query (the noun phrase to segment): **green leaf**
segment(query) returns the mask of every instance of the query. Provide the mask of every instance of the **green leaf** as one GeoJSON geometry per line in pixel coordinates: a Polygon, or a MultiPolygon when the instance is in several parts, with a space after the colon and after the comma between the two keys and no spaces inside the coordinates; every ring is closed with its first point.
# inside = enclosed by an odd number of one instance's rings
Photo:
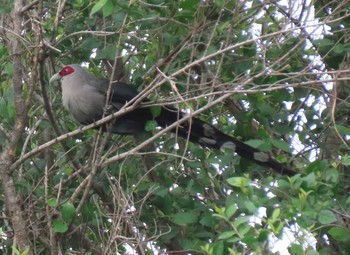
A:
{"type": "MultiPolygon", "coordinates": [[[[152,187],[151,188],[154,189],[153,194],[153,195],[162,197],[163,199],[168,193],[168,189],[164,187],[160,186],[156,184],[152,184],[152,187]]],[[[150,189],[149,184],[146,185],[148,191],[150,189]]]]}
{"type": "Polygon", "coordinates": [[[200,222],[201,225],[209,227],[214,227],[216,225],[217,221],[213,216],[214,215],[209,214],[211,215],[206,215],[201,218],[199,222],[200,222]]]}
{"type": "Polygon", "coordinates": [[[175,223],[179,225],[183,225],[192,224],[197,222],[197,218],[198,218],[197,214],[193,212],[181,212],[179,213],[178,213],[171,215],[171,220],[175,223]]]}
{"type": "Polygon", "coordinates": [[[258,148],[265,147],[266,142],[262,140],[256,139],[251,139],[251,140],[244,142],[247,144],[255,148],[258,148]]]}
{"type": "Polygon", "coordinates": [[[248,216],[242,216],[238,218],[234,221],[234,226],[237,227],[238,227],[244,223],[247,223],[250,219],[252,217],[248,216]]]}
{"type": "Polygon", "coordinates": [[[248,245],[254,245],[252,244],[257,243],[258,239],[257,241],[256,236],[250,235],[245,235],[243,239],[242,238],[242,242],[248,245]]]}
{"type": "Polygon", "coordinates": [[[64,174],[69,176],[70,175],[73,173],[74,169],[72,167],[69,167],[65,168],[63,172],[64,172],[64,174]]]}
{"type": "Polygon", "coordinates": [[[273,221],[275,221],[279,219],[280,213],[282,211],[278,208],[277,208],[273,211],[272,216],[273,217],[271,217],[273,221]]]}
{"type": "Polygon", "coordinates": [[[234,203],[233,205],[231,205],[228,207],[227,208],[225,211],[225,214],[228,219],[232,217],[234,215],[238,208],[237,207],[234,203]]]}
{"type": "Polygon", "coordinates": [[[14,246],[12,246],[12,248],[13,252],[17,255],[20,255],[20,253],[18,249],[14,246]]]}
{"type": "Polygon", "coordinates": [[[321,47],[328,46],[332,46],[332,48],[335,44],[335,42],[327,38],[323,38],[325,39],[316,40],[313,42],[316,46],[321,47]]]}
{"type": "Polygon", "coordinates": [[[342,159],[341,163],[346,166],[349,166],[350,164],[350,155],[346,155],[342,157],[342,159]]]}
{"type": "Polygon", "coordinates": [[[217,241],[219,242],[215,242],[213,246],[213,254],[217,255],[221,255],[224,254],[224,245],[223,241],[217,241]]]}
{"type": "Polygon", "coordinates": [[[316,176],[314,172],[311,173],[301,179],[306,182],[307,186],[308,187],[310,188],[315,186],[316,184],[316,176]]]}
{"type": "Polygon", "coordinates": [[[186,250],[191,250],[195,249],[196,245],[196,242],[193,242],[193,240],[188,238],[181,238],[179,241],[179,242],[181,246],[182,247],[186,250]]]}
{"type": "Polygon", "coordinates": [[[192,10],[197,9],[197,4],[198,6],[199,2],[198,0],[183,0],[185,1],[181,1],[180,7],[185,9],[188,10],[192,10]]]}
{"type": "Polygon", "coordinates": [[[75,208],[73,204],[68,202],[68,203],[63,204],[62,207],[61,213],[62,215],[63,220],[69,223],[75,216],[75,208]]]}
{"type": "Polygon", "coordinates": [[[270,233],[268,230],[262,229],[264,230],[261,230],[257,239],[257,241],[262,242],[268,241],[267,240],[270,233]]]}
{"type": "Polygon", "coordinates": [[[158,125],[157,121],[153,120],[149,120],[148,122],[147,120],[145,127],[145,131],[146,131],[148,132],[153,130],[156,129],[156,128],[158,125]]]}
{"type": "Polygon", "coordinates": [[[296,98],[302,98],[307,96],[309,92],[309,89],[301,87],[297,87],[295,88],[294,89],[294,94],[296,98]]]}
{"type": "Polygon", "coordinates": [[[243,177],[232,177],[228,179],[227,180],[227,181],[231,186],[238,187],[240,188],[249,186],[251,182],[250,179],[243,177]]]}
{"type": "Polygon", "coordinates": [[[115,45],[112,45],[110,44],[105,47],[106,48],[100,49],[96,52],[96,57],[94,58],[98,60],[105,59],[113,59],[116,53],[116,49],[115,45]]]}
{"type": "MultiPolygon", "coordinates": [[[[226,2],[227,1],[221,0],[216,0],[214,1],[217,6],[222,7],[226,2]]],[[[230,2],[235,2],[235,0],[231,0],[230,2]]]]}
{"type": "Polygon", "coordinates": [[[100,10],[107,4],[108,0],[99,0],[93,7],[91,10],[90,15],[91,16],[100,10]]]}
{"type": "Polygon", "coordinates": [[[257,210],[257,208],[254,203],[248,200],[249,201],[245,201],[244,204],[247,209],[250,213],[255,213],[257,210]]]}
{"type": "Polygon", "coordinates": [[[13,6],[10,4],[5,5],[7,4],[3,5],[2,5],[0,9],[0,13],[1,15],[6,14],[11,12],[11,8],[13,6]]]}
{"type": "Polygon", "coordinates": [[[52,221],[52,226],[55,232],[60,233],[65,233],[68,229],[68,225],[63,220],[59,219],[56,219],[52,221]]]}
{"type": "Polygon", "coordinates": [[[5,64],[4,67],[4,73],[10,76],[12,76],[14,71],[13,64],[9,62],[5,64]]]}
{"type": "Polygon", "coordinates": [[[299,244],[292,244],[290,248],[291,252],[291,254],[296,255],[303,255],[305,254],[304,251],[303,247],[299,244]]]}
{"type": "Polygon", "coordinates": [[[336,216],[332,211],[328,210],[324,209],[326,210],[321,210],[318,216],[318,221],[322,224],[329,224],[337,221],[336,216]]]}
{"type": "Polygon", "coordinates": [[[281,149],[283,151],[290,153],[291,151],[291,149],[289,143],[286,142],[282,140],[277,139],[273,139],[272,141],[271,139],[272,144],[277,148],[281,149]]]}
{"type": "Polygon", "coordinates": [[[226,232],[222,232],[218,237],[219,240],[223,239],[227,239],[233,237],[235,235],[235,231],[224,231],[226,232]]]}
{"type": "Polygon", "coordinates": [[[238,230],[241,236],[245,236],[249,231],[251,228],[252,227],[248,224],[243,224],[245,225],[240,225],[238,228],[238,230]]]}
{"type": "Polygon", "coordinates": [[[215,206],[214,208],[217,213],[223,216],[224,214],[225,216],[225,208],[215,206]]]}
{"type": "Polygon", "coordinates": [[[162,110],[162,107],[160,106],[153,106],[150,108],[152,115],[152,117],[155,118],[159,116],[162,110]]]}
{"type": "Polygon", "coordinates": [[[340,241],[349,241],[350,239],[350,232],[347,230],[343,228],[339,227],[332,227],[328,232],[335,240],[340,241]]]}
{"type": "Polygon", "coordinates": [[[318,251],[314,250],[309,250],[307,254],[308,255],[320,255],[320,253],[318,251]]]}
{"type": "Polygon", "coordinates": [[[345,45],[339,43],[338,45],[337,43],[333,49],[334,52],[339,54],[340,53],[344,53],[342,52],[346,51],[346,49],[345,45]]]}
{"type": "Polygon", "coordinates": [[[50,198],[47,202],[48,206],[52,207],[56,207],[57,205],[57,199],[55,198],[50,198]]]}
{"type": "Polygon", "coordinates": [[[113,1],[107,1],[107,2],[103,7],[103,16],[106,17],[110,16],[112,14],[114,10],[114,6],[112,2],[113,1]]]}
{"type": "Polygon", "coordinates": [[[310,163],[307,167],[306,172],[308,173],[322,171],[327,167],[327,165],[326,161],[322,160],[315,160],[314,162],[310,163]]]}
{"type": "Polygon", "coordinates": [[[336,128],[338,132],[342,135],[350,135],[350,128],[342,125],[337,124],[339,125],[336,125],[336,128]]]}

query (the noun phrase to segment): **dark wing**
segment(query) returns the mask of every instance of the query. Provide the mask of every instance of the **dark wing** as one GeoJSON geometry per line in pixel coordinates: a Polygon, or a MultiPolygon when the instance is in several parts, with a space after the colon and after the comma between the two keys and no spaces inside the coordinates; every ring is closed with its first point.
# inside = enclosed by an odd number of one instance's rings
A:
{"type": "MultiPolygon", "coordinates": [[[[133,135],[139,133],[144,132],[147,121],[152,120],[152,115],[149,108],[138,108],[130,112],[129,112],[114,120],[113,126],[111,131],[115,133],[126,135],[133,135]]],[[[136,88],[132,86],[125,83],[120,82],[116,82],[111,85],[113,85],[110,97],[111,103],[110,102],[111,109],[111,113],[119,111],[125,104],[135,98],[139,93],[136,88]]]]}
{"type": "MultiPolygon", "coordinates": [[[[188,139],[192,142],[208,148],[222,150],[228,148],[239,155],[262,166],[269,167],[282,174],[293,176],[296,173],[293,169],[286,165],[280,163],[273,159],[267,154],[240,141],[230,136],[225,134],[210,124],[196,118],[193,118],[189,121],[183,122],[171,131],[182,137],[188,139]]],[[[153,118],[149,108],[136,108],[136,109],[123,115],[115,120],[112,128],[112,132],[120,134],[126,134],[131,135],[144,132],[146,123],[153,118]]],[[[133,86],[119,82],[113,84],[111,99],[112,112],[116,112],[128,102],[135,98],[139,93],[133,86]]],[[[184,113],[172,107],[162,107],[161,110],[160,115],[155,118],[159,126],[164,128],[174,123],[183,117],[184,113]]]]}
{"type": "MultiPolygon", "coordinates": [[[[192,118],[191,120],[184,122],[171,131],[176,133],[176,134],[195,143],[211,149],[223,150],[228,149],[242,157],[254,162],[260,165],[274,169],[278,173],[291,176],[295,175],[297,173],[291,167],[280,163],[270,157],[268,154],[250,146],[222,132],[210,124],[203,121],[197,118],[192,118]]],[[[160,126],[165,127],[170,125],[185,115],[174,108],[167,108],[163,107],[160,115],[156,119],[160,126]]]]}

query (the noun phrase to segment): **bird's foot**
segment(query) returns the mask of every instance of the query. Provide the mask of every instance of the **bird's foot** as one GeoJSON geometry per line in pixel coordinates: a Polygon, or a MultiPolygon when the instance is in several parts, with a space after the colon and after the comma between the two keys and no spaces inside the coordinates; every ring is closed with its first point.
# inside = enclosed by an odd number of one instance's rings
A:
{"type": "Polygon", "coordinates": [[[103,107],[103,111],[105,116],[109,115],[113,113],[112,111],[113,107],[112,105],[108,104],[107,106],[103,107]]]}

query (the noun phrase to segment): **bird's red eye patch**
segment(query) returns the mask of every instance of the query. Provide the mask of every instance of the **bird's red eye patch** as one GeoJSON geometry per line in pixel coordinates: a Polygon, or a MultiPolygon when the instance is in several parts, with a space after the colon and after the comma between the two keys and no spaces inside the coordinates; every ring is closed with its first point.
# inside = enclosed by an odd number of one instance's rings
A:
{"type": "Polygon", "coordinates": [[[63,67],[59,73],[61,77],[68,75],[74,72],[74,69],[70,66],[67,66],[63,67]]]}

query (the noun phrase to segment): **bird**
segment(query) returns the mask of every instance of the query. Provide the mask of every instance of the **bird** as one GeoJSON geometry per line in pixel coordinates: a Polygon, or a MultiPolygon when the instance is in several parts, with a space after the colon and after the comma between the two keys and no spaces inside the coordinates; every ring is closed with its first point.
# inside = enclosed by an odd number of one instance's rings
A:
{"type": "MultiPolygon", "coordinates": [[[[65,66],[57,73],[52,76],[49,81],[50,84],[57,80],[61,80],[62,95],[62,103],[64,108],[68,110],[76,121],[83,125],[87,125],[99,120],[106,114],[106,100],[110,79],[97,77],[88,71],[88,69],[78,64],[70,64],[65,66]]],[[[293,168],[286,164],[280,163],[271,157],[266,153],[222,132],[214,126],[198,118],[192,117],[190,121],[183,122],[170,131],[175,133],[179,136],[203,147],[211,149],[224,151],[227,149],[244,158],[264,167],[270,168],[282,175],[292,176],[297,173],[293,168]]],[[[115,119],[110,123],[108,131],[120,135],[134,135],[145,132],[145,127],[148,121],[155,120],[158,126],[165,128],[185,116],[185,113],[175,108],[163,106],[157,116],[153,115],[150,107],[138,107],[115,119]]],[[[117,81],[111,83],[110,100],[107,111],[108,115],[117,112],[128,102],[139,96],[139,91],[132,85],[117,81]]],[[[142,102],[150,102],[147,98],[142,102]]]]}

